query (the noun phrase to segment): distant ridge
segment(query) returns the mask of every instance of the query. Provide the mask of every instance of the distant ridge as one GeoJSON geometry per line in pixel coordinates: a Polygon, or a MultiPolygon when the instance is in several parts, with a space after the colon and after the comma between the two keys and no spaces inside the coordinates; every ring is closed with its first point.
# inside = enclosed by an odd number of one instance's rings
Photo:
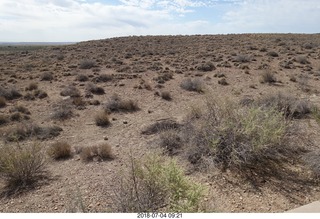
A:
{"type": "Polygon", "coordinates": [[[0,45],[5,46],[23,46],[28,45],[26,46],[35,45],[44,45],[42,46],[49,45],[65,45],[74,44],[78,42],[0,42],[0,45]]]}

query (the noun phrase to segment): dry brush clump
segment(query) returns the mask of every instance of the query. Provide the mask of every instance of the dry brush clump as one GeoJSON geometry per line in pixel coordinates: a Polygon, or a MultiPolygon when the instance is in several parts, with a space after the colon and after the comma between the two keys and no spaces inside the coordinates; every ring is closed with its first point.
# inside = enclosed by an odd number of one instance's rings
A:
{"type": "Polygon", "coordinates": [[[0,97],[2,97],[6,99],[7,100],[12,100],[17,99],[21,97],[22,97],[22,95],[17,89],[13,87],[5,88],[1,86],[0,89],[0,97]]]}
{"type": "Polygon", "coordinates": [[[261,77],[260,82],[263,83],[273,84],[273,83],[277,82],[277,80],[274,73],[273,72],[269,70],[265,70],[261,75],[261,77]]]}
{"type": "Polygon", "coordinates": [[[114,202],[114,207],[117,212],[199,212],[201,209],[201,202],[205,189],[199,184],[192,181],[184,175],[183,171],[174,160],[165,158],[158,155],[150,155],[138,160],[131,157],[126,169],[119,173],[116,179],[116,186],[114,191],[115,195],[114,202]]]}
{"type": "Polygon", "coordinates": [[[4,108],[7,104],[6,103],[6,99],[4,97],[0,96],[0,108],[4,108]]]}
{"type": "Polygon", "coordinates": [[[180,87],[188,91],[194,91],[200,93],[204,92],[205,87],[204,82],[200,79],[197,78],[192,80],[193,79],[190,78],[183,80],[180,85],[180,87]]]}
{"type": "Polygon", "coordinates": [[[104,111],[102,111],[95,115],[94,120],[95,118],[95,122],[97,126],[106,127],[110,125],[110,122],[108,113],[104,111]]]}
{"type": "Polygon", "coordinates": [[[293,146],[293,139],[296,134],[291,127],[290,120],[286,120],[285,116],[274,107],[260,107],[253,104],[248,106],[243,107],[230,101],[218,101],[211,97],[207,99],[207,106],[199,119],[194,119],[191,121],[186,121],[183,129],[182,136],[186,142],[187,148],[186,154],[189,161],[197,167],[209,164],[212,164],[223,171],[229,169],[238,173],[254,173],[262,175],[267,171],[272,172],[280,168],[283,163],[287,162],[292,155],[300,146],[293,146]]]}
{"type": "Polygon", "coordinates": [[[43,149],[40,144],[35,143],[28,145],[0,145],[0,178],[4,180],[5,184],[5,187],[2,194],[5,195],[13,195],[34,187],[40,181],[48,177],[48,173],[46,169],[47,162],[44,154],[43,149]]]}
{"type": "Polygon", "coordinates": [[[73,112],[72,101],[70,100],[66,100],[58,103],[53,106],[53,111],[51,115],[51,119],[56,120],[64,121],[65,120],[70,119],[73,115],[74,114],[73,112]]]}
{"type": "Polygon", "coordinates": [[[117,94],[113,95],[105,105],[104,107],[107,113],[108,112],[134,112],[139,110],[140,109],[138,106],[137,102],[131,99],[127,99],[125,100],[121,99],[117,94]]]}
{"type": "Polygon", "coordinates": [[[22,123],[13,128],[12,128],[6,132],[5,136],[4,136],[6,141],[11,142],[15,142],[22,141],[29,138],[35,138],[39,140],[44,140],[53,138],[59,135],[61,131],[63,131],[61,127],[57,126],[46,126],[42,127],[32,123],[22,123]]]}
{"type": "Polygon", "coordinates": [[[62,96],[78,97],[80,97],[81,93],[80,92],[75,86],[71,85],[70,85],[66,87],[60,92],[61,97],[62,96]]]}
{"type": "Polygon", "coordinates": [[[91,82],[89,82],[88,84],[87,82],[86,89],[87,91],[93,94],[100,95],[106,94],[105,93],[104,88],[100,87],[96,85],[91,82]]]}
{"type": "Polygon", "coordinates": [[[300,99],[296,97],[289,94],[285,94],[281,92],[277,93],[265,95],[256,100],[255,103],[258,106],[265,108],[273,108],[277,110],[283,114],[286,118],[303,118],[310,114],[312,111],[313,106],[310,102],[305,99],[300,99]]]}
{"type": "Polygon", "coordinates": [[[67,142],[61,141],[57,141],[59,142],[56,142],[51,145],[50,146],[47,151],[48,156],[55,160],[67,159],[71,157],[72,155],[71,146],[67,142]]]}
{"type": "Polygon", "coordinates": [[[86,147],[80,149],[80,156],[81,160],[85,162],[96,161],[111,160],[115,158],[113,153],[112,151],[112,147],[107,143],[103,143],[103,144],[86,147]]]}
{"type": "Polygon", "coordinates": [[[91,60],[82,60],[79,65],[79,68],[82,69],[90,69],[96,66],[96,65],[95,61],[91,60]]]}

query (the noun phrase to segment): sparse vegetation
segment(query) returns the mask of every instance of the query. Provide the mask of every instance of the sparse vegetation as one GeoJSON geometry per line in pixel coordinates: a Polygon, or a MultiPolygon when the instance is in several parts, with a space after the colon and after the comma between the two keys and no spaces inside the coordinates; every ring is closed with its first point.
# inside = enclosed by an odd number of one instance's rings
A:
{"type": "Polygon", "coordinates": [[[76,76],[76,80],[82,82],[88,81],[89,79],[87,75],[83,74],[79,74],[76,76]]]}
{"type": "Polygon", "coordinates": [[[0,96],[0,108],[2,108],[6,106],[6,99],[4,97],[0,96]]]}
{"type": "Polygon", "coordinates": [[[261,75],[261,77],[260,82],[263,83],[273,84],[273,83],[277,82],[275,75],[272,71],[269,70],[265,70],[261,75]]]}
{"type": "Polygon", "coordinates": [[[71,147],[67,142],[59,141],[52,144],[47,151],[47,154],[52,158],[56,160],[66,159],[71,157],[72,156],[71,147]]]}
{"type": "Polygon", "coordinates": [[[8,123],[9,121],[8,117],[4,115],[0,115],[0,126],[8,123]]]}
{"type": "Polygon", "coordinates": [[[97,126],[106,127],[110,125],[109,116],[107,112],[103,111],[99,113],[95,116],[95,122],[97,126]]]}
{"type": "Polygon", "coordinates": [[[128,100],[123,100],[117,95],[113,95],[105,105],[105,110],[108,112],[134,112],[139,110],[138,104],[134,101],[130,99],[128,100]]]}
{"type": "Polygon", "coordinates": [[[52,81],[54,78],[52,73],[50,72],[43,72],[40,77],[40,80],[43,81],[52,81]]]}
{"type": "Polygon", "coordinates": [[[101,95],[105,94],[105,92],[103,88],[101,87],[99,87],[94,84],[90,82],[91,83],[87,83],[86,90],[92,93],[97,95],[101,95]]]}
{"type": "Polygon", "coordinates": [[[60,92],[61,97],[62,96],[78,97],[80,97],[81,93],[80,95],[80,91],[74,86],[70,85],[66,87],[60,92]]]}
{"type": "Polygon", "coordinates": [[[144,129],[141,133],[146,135],[150,135],[158,133],[165,131],[172,130],[176,130],[180,128],[182,126],[175,121],[171,120],[162,120],[164,121],[159,121],[151,125],[150,125],[144,129]]]}
{"type": "Polygon", "coordinates": [[[205,72],[212,71],[216,69],[216,68],[213,63],[209,62],[205,62],[207,63],[204,63],[197,67],[197,70],[205,72]]]}
{"type": "Polygon", "coordinates": [[[162,99],[169,101],[173,99],[172,98],[170,92],[166,91],[162,91],[161,94],[162,99]]]}
{"type": "Polygon", "coordinates": [[[115,210],[119,212],[157,212],[161,211],[168,212],[196,212],[200,211],[201,200],[204,192],[204,188],[198,184],[193,182],[184,176],[182,168],[181,170],[174,160],[169,159],[156,155],[146,157],[139,161],[131,157],[131,159],[126,171],[119,173],[119,177],[117,179],[117,186],[115,189],[115,198],[114,200],[115,210]]]}
{"type": "Polygon", "coordinates": [[[200,79],[197,78],[192,80],[193,79],[188,78],[188,79],[183,80],[180,85],[180,87],[188,91],[195,91],[199,93],[205,92],[204,91],[204,82],[200,79]]]}
{"type": "Polygon", "coordinates": [[[82,60],[80,63],[79,68],[82,69],[90,69],[94,67],[95,67],[96,64],[95,63],[93,60],[82,60]]]}
{"type": "Polygon", "coordinates": [[[17,90],[15,89],[17,88],[12,87],[8,88],[0,87],[0,97],[2,97],[6,99],[7,100],[13,100],[21,97],[23,95],[17,90]]]}
{"type": "Polygon", "coordinates": [[[29,138],[33,137],[39,140],[44,140],[53,138],[59,135],[62,130],[63,129],[57,126],[46,127],[42,127],[31,123],[25,123],[27,124],[21,124],[10,130],[6,133],[6,138],[5,136],[6,141],[13,142],[21,141],[26,139],[29,138]]]}
{"type": "Polygon", "coordinates": [[[274,108],[281,112],[285,117],[290,118],[302,118],[311,113],[312,106],[311,103],[306,100],[302,99],[302,100],[295,97],[291,95],[287,94],[279,93],[275,93],[277,94],[272,94],[266,95],[260,98],[256,101],[256,104],[261,107],[268,108],[274,108]]]}
{"type": "Polygon", "coordinates": [[[298,56],[294,58],[294,62],[295,61],[301,64],[309,64],[309,62],[306,56],[298,56]]]}
{"type": "Polygon", "coordinates": [[[88,147],[86,147],[82,148],[80,154],[81,160],[85,162],[96,161],[110,160],[114,159],[114,155],[113,155],[111,146],[109,144],[105,143],[102,144],[88,147]]]}
{"type": "Polygon", "coordinates": [[[73,116],[72,103],[68,101],[62,101],[54,106],[52,115],[51,116],[52,119],[57,120],[63,121],[64,120],[71,118],[73,116]]]}
{"type": "Polygon", "coordinates": [[[160,145],[165,151],[167,153],[170,155],[174,155],[181,147],[183,142],[181,137],[179,134],[179,132],[172,130],[167,130],[169,131],[165,131],[161,132],[160,137],[160,145]]]}
{"type": "Polygon", "coordinates": [[[41,145],[36,143],[29,145],[2,145],[0,148],[0,176],[5,182],[5,187],[2,194],[9,195],[13,195],[20,192],[33,188],[40,181],[48,177],[48,173],[46,167],[46,161],[41,145]]]}

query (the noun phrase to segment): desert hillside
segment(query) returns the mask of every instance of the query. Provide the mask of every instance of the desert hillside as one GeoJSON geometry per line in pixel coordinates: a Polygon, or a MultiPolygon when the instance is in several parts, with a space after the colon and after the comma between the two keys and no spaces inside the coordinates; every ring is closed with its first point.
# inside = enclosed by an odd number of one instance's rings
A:
{"type": "Polygon", "coordinates": [[[166,211],[233,212],[282,212],[320,199],[319,177],[320,173],[320,150],[319,146],[320,118],[320,35],[272,34],[161,36],[122,37],[57,46],[0,46],[0,190],[0,212],[82,212],[166,211]],[[169,171],[184,179],[178,183],[171,178],[169,171]],[[192,194],[200,188],[199,194],[192,194]],[[158,158],[151,158],[155,153],[158,158]],[[136,182],[136,187],[129,182],[136,182]]]}

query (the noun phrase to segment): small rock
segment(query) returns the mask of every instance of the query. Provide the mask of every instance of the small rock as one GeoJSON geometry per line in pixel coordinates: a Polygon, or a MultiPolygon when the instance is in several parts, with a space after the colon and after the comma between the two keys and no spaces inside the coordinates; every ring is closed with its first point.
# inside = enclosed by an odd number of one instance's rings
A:
{"type": "Polygon", "coordinates": [[[127,121],[123,121],[123,124],[128,124],[128,122],[127,121]]]}
{"type": "Polygon", "coordinates": [[[153,112],[152,110],[148,110],[148,112],[149,114],[153,112]]]}
{"type": "Polygon", "coordinates": [[[108,139],[109,138],[105,136],[104,139],[105,140],[107,141],[108,139]]]}

